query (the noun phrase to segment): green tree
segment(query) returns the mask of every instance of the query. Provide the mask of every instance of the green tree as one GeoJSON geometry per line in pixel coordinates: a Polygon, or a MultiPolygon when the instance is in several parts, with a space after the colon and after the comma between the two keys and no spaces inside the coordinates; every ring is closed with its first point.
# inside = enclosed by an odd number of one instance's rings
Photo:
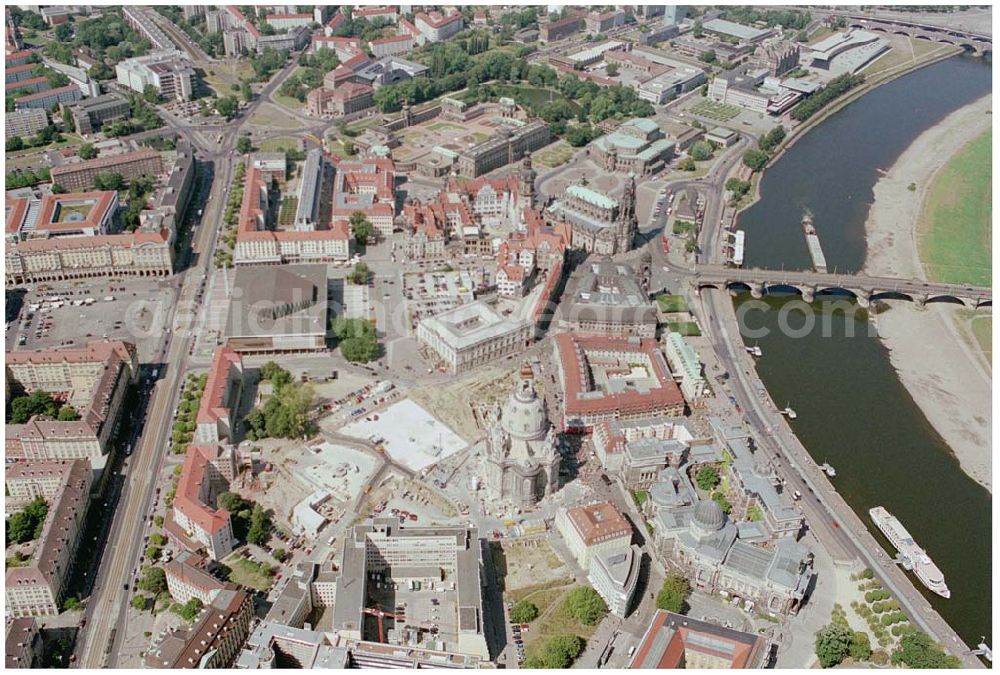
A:
{"type": "Polygon", "coordinates": [[[668,575],[656,597],[656,607],[663,610],[680,614],[687,611],[687,604],[686,600],[690,592],[690,585],[687,579],[682,575],[675,573],[668,575]]]}
{"type": "Polygon", "coordinates": [[[758,147],[765,152],[769,153],[784,140],[786,134],[783,126],[778,125],[770,131],[758,141],[758,147]]]}
{"type": "Polygon", "coordinates": [[[171,610],[174,611],[186,621],[190,622],[195,619],[203,608],[203,604],[201,600],[195,597],[190,599],[182,605],[176,604],[171,607],[171,610]]]}
{"type": "Polygon", "coordinates": [[[753,171],[756,172],[762,170],[769,160],[769,155],[765,152],[759,149],[752,148],[744,153],[742,160],[744,164],[753,171]]]}
{"type": "Polygon", "coordinates": [[[159,533],[152,533],[149,538],[150,543],[156,546],[164,546],[167,542],[166,538],[163,534],[159,533]]]}
{"type": "Polygon", "coordinates": [[[40,536],[48,510],[48,505],[42,497],[38,496],[28,503],[24,508],[13,515],[7,522],[6,535],[8,542],[23,543],[34,540],[40,536]]]}
{"type": "Polygon", "coordinates": [[[731,512],[731,505],[726,495],[722,491],[717,491],[712,493],[711,497],[719,506],[723,513],[728,514],[731,512]]]}
{"type": "Polygon", "coordinates": [[[80,601],[77,597],[73,596],[68,596],[63,602],[63,611],[72,611],[80,606],[80,601]]]}
{"type": "Polygon", "coordinates": [[[120,190],[124,187],[125,183],[123,176],[119,173],[105,172],[100,172],[94,176],[93,182],[96,189],[101,190],[120,190]]]}
{"type": "Polygon", "coordinates": [[[714,465],[706,464],[699,469],[695,477],[695,482],[700,489],[707,491],[714,489],[721,481],[719,470],[714,465]]]}
{"type": "Polygon", "coordinates": [[[89,160],[95,158],[98,154],[96,149],[91,143],[86,143],[81,145],[78,151],[79,157],[84,160],[89,160]]]}
{"type": "Polygon", "coordinates": [[[165,572],[162,568],[154,566],[148,566],[143,569],[138,582],[138,587],[142,590],[154,594],[158,594],[167,591],[167,585],[165,572]]]}
{"type": "Polygon", "coordinates": [[[284,548],[276,548],[272,554],[274,558],[278,561],[283,561],[286,555],[286,552],[284,548]]]}
{"type": "Polygon", "coordinates": [[[525,600],[521,600],[514,604],[510,612],[510,617],[512,622],[517,623],[527,623],[537,618],[539,614],[538,607],[532,603],[525,600]]]}
{"type": "Polygon", "coordinates": [[[58,411],[57,404],[50,394],[43,390],[38,390],[26,396],[18,396],[11,400],[8,410],[9,421],[14,424],[24,424],[36,415],[43,415],[49,417],[55,417],[58,411]]]}
{"type": "Polygon", "coordinates": [[[238,494],[229,491],[220,493],[217,497],[216,503],[218,508],[228,511],[231,513],[236,513],[246,508],[247,504],[238,494]]]}
{"type": "Polygon", "coordinates": [[[545,644],[541,651],[541,663],[535,667],[550,669],[560,669],[569,667],[582,651],[584,643],[580,637],[573,635],[560,635],[552,638],[545,644]]]}
{"type": "Polygon", "coordinates": [[[242,154],[250,153],[253,149],[253,145],[251,140],[249,136],[242,136],[238,139],[237,146],[237,151],[242,154]]]}
{"type": "Polygon", "coordinates": [[[957,657],[947,654],[924,633],[919,631],[915,631],[905,635],[901,638],[897,647],[891,654],[891,660],[894,665],[904,665],[910,668],[919,668],[923,669],[936,668],[961,668],[961,662],[957,657]]]}
{"type": "Polygon", "coordinates": [[[6,151],[17,151],[23,149],[24,145],[23,139],[19,136],[13,136],[6,139],[6,145],[5,147],[6,151]]]}
{"type": "Polygon", "coordinates": [[[596,625],[608,611],[606,603],[596,590],[585,585],[572,590],[565,598],[564,607],[569,615],[584,625],[596,625]]]}
{"type": "Polygon", "coordinates": [[[374,232],[374,228],[363,212],[357,211],[350,216],[349,221],[352,233],[357,243],[364,246],[371,238],[374,232]]]}
{"type": "Polygon", "coordinates": [[[839,665],[849,653],[854,637],[854,633],[849,627],[836,623],[831,623],[819,631],[816,636],[815,647],[815,652],[822,667],[827,668],[839,665]]]}
{"type": "Polygon", "coordinates": [[[290,383],[292,379],[290,372],[283,368],[273,361],[269,361],[261,367],[260,375],[261,379],[268,381],[276,390],[286,384],[290,383]]]}
{"type": "Polygon", "coordinates": [[[613,62],[608,64],[606,70],[606,74],[610,77],[616,77],[619,73],[619,69],[617,63],[613,62]]]}
{"type": "Polygon", "coordinates": [[[732,197],[733,201],[738,201],[749,192],[751,185],[750,181],[744,181],[735,177],[731,177],[726,181],[725,186],[726,190],[732,193],[732,197]]]}
{"type": "Polygon", "coordinates": [[[338,339],[341,352],[344,358],[352,362],[367,362],[377,359],[379,351],[376,332],[371,323],[362,319],[348,319],[340,315],[332,322],[332,331],[338,339]]]}
{"type": "Polygon", "coordinates": [[[148,84],[143,87],[142,97],[148,104],[155,104],[160,102],[161,98],[160,94],[155,85],[148,84]]]}
{"type": "Polygon", "coordinates": [[[142,611],[146,609],[147,601],[146,596],[136,594],[131,601],[131,606],[137,610],[142,611]]]}
{"type": "Polygon", "coordinates": [[[704,161],[711,158],[713,152],[712,147],[708,142],[702,141],[697,141],[690,147],[689,154],[691,158],[697,161],[704,161]]]}
{"type": "Polygon", "coordinates": [[[685,171],[694,171],[698,168],[695,162],[691,157],[685,157],[680,159],[677,166],[680,170],[685,171]]]}
{"type": "Polygon", "coordinates": [[[866,631],[854,631],[848,653],[851,658],[858,662],[866,661],[870,658],[872,651],[869,637],[866,631]]]}
{"type": "Polygon", "coordinates": [[[235,96],[226,96],[228,97],[219,98],[216,102],[216,108],[217,112],[228,120],[233,119],[237,114],[239,107],[239,103],[235,96]]]}
{"type": "Polygon", "coordinates": [[[266,515],[261,505],[257,504],[253,507],[250,519],[250,528],[247,535],[247,541],[252,544],[263,546],[266,542],[269,536],[270,524],[266,515]]]}
{"type": "Polygon", "coordinates": [[[357,285],[367,285],[370,277],[370,270],[364,262],[358,262],[347,276],[347,280],[351,283],[357,285]]]}
{"type": "Polygon", "coordinates": [[[146,557],[153,561],[158,560],[162,553],[161,548],[152,545],[145,548],[145,553],[146,557]]]}
{"type": "Polygon", "coordinates": [[[75,421],[80,419],[80,415],[71,405],[63,405],[59,410],[57,414],[57,421],[75,421]]]}

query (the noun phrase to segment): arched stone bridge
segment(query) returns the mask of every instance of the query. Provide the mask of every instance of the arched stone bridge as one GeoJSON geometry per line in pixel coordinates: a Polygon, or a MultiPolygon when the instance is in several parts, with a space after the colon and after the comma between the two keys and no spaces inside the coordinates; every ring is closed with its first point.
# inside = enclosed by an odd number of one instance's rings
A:
{"type": "Polygon", "coordinates": [[[717,265],[697,265],[690,279],[691,286],[698,292],[704,288],[724,289],[737,292],[749,290],[756,299],[768,293],[799,293],[806,302],[812,302],[817,295],[826,297],[849,296],[856,298],[860,306],[867,307],[873,300],[903,300],[913,302],[917,307],[936,302],[948,302],[975,309],[992,307],[992,288],[929,282],[918,280],[872,277],[862,274],[835,274],[800,271],[731,268],[717,265]]]}
{"type": "Polygon", "coordinates": [[[850,27],[859,28],[870,31],[897,34],[913,38],[955,45],[968,49],[980,55],[986,52],[992,52],[992,40],[991,36],[972,33],[952,28],[927,25],[899,19],[866,17],[854,15],[846,17],[850,27]]]}

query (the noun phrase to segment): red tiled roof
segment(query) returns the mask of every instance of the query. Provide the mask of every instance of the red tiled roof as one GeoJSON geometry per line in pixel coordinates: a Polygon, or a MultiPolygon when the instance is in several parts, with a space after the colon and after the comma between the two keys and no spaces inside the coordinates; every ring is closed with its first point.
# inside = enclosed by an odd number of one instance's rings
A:
{"type": "Polygon", "coordinates": [[[7,198],[6,232],[10,234],[18,232],[22,225],[29,206],[30,200],[26,198],[7,198]]]}
{"type": "Polygon", "coordinates": [[[418,13],[415,18],[415,21],[420,21],[433,28],[438,28],[457,21],[461,21],[462,17],[461,13],[454,13],[447,15],[443,15],[435,10],[428,13],[418,13]]]}
{"type": "Polygon", "coordinates": [[[768,642],[754,635],[727,629],[702,621],[657,610],[629,666],[630,669],[638,669],[645,665],[658,669],[674,669],[683,668],[686,650],[690,650],[707,654],[728,663],[728,669],[744,669],[752,666],[749,661],[759,659],[768,642]],[[671,630],[670,639],[656,664],[645,664],[648,655],[663,638],[661,634],[671,630]],[[712,641],[690,639],[695,635],[710,636],[712,641]],[[667,625],[672,617],[676,623],[667,625]],[[712,645],[725,646],[722,650],[712,645]]]}
{"type": "Polygon", "coordinates": [[[57,96],[69,91],[77,90],[76,86],[71,84],[66,86],[42,91],[16,98],[16,102],[31,101],[51,96],[57,96]]]}
{"type": "Polygon", "coordinates": [[[624,415],[640,413],[647,410],[651,412],[668,407],[683,406],[684,400],[679,388],[673,380],[656,340],[651,338],[640,339],[625,337],[579,335],[572,333],[562,333],[554,336],[564,376],[565,409],[567,416],[601,413],[616,411],[624,415]],[[602,396],[593,398],[581,398],[581,394],[589,390],[585,382],[581,381],[581,374],[589,370],[584,352],[598,350],[639,353],[648,355],[658,387],[651,388],[645,393],[633,390],[620,393],[606,393],[602,396]]]}
{"type": "Polygon", "coordinates": [[[79,193],[49,194],[42,197],[39,213],[35,227],[35,231],[60,230],[74,230],[85,228],[99,229],[101,222],[110,215],[109,211],[116,200],[116,191],[93,191],[79,193]],[[92,199],[94,203],[82,221],[53,222],[58,206],[92,199]]]}
{"type": "Polygon", "coordinates": [[[370,45],[378,45],[396,42],[408,41],[412,41],[412,36],[403,34],[401,35],[392,36],[376,39],[370,41],[370,45]]]}
{"type": "Polygon", "coordinates": [[[620,537],[631,537],[632,531],[631,525],[615,507],[608,501],[595,504],[572,508],[567,511],[567,516],[586,546],[590,546],[596,543],[620,537]]]}
{"type": "Polygon", "coordinates": [[[6,61],[10,61],[28,58],[33,54],[32,50],[21,50],[21,51],[10,53],[5,56],[6,61]]]}
{"type": "Polygon", "coordinates": [[[210,461],[217,456],[217,445],[190,445],[188,449],[179,479],[173,507],[179,510],[200,528],[212,535],[230,524],[230,513],[223,509],[217,509],[202,502],[200,497],[202,482],[210,479],[205,472],[210,461]]]}
{"type": "Polygon", "coordinates": [[[196,421],[198,424],[207,423],[214,423],[224,416],[228,416],[230,411],[224,406],[224,400],[229,377],[229,371],[231,367],[242,368],[242,361],[240,355],[228,347],[220,347],[215,353],[211,369],[202,396],[196,421]]]}
{"type": "Polygon", "coordinates": [[[309,13],[294,13],[292,14],[270,14],[266,15],[266,21],[270,22],[274,20],[291,19],[304,19],[311,20],[313,15],[309,13]]]}
{"type": "MultiPolygon", "coordinates": [[[[23,88],[29,88],[37,84],[42,84],[47,82],[47,78],[43,76],[36,77],[13,82],[7,83],[5,88],[6,92],[16,91],[23,88]]],[[[24,64],[21,68],[28,67],[32,67],[32,64],[24,64]]]]}
{"type": "Polygon", "coordinates": [[[356,17],[363,17],[378,16],[390,14],[397,14],[399,13],[397,8],[389,6],[357,6],[352,11],[352,15],[356,17]]]}

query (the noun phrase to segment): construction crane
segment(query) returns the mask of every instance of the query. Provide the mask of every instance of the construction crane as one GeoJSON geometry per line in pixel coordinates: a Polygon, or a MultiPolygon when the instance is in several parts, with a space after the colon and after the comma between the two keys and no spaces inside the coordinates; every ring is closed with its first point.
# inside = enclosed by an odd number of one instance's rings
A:
{"type": "Polygon", "coordinates": [[[398,615],[384,610],[379,607],[372,608],[363,608],[362,612],[375,617],[377,621],[380,643],[385,643],[384,618],[387,617],[396,620],[403,618],[403,615],[398,615]]]}

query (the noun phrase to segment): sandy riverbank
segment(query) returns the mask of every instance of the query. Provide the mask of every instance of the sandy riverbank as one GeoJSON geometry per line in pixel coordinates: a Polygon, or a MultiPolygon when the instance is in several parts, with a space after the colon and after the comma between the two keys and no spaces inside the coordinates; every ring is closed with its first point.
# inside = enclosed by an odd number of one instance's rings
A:
{"type": "MultiPolygon", "coordinates": [[[[991,491],[991,370],[982,355],[970,345],[959,324],[959,308],[953,305],[933,305],[923,311],[901,302],[892,302],[892,309],[877,318],[878,333],[890,352],[890,358],[902,381],[928,420],[950,446],[967,474],[991,491]]],[[[868,247],[865,270],[870,275],[917,278],[925,278],[916,245],[916,225],[927,189],[935,175],[960,148],[990,128],[992,118],[990,97],[986,96],[950,115],[916,139],[874,187],[874,200],[866,225],[868,247]],[[912,184],[916,185],[914,192],[907,188],[912,184]]]]}

